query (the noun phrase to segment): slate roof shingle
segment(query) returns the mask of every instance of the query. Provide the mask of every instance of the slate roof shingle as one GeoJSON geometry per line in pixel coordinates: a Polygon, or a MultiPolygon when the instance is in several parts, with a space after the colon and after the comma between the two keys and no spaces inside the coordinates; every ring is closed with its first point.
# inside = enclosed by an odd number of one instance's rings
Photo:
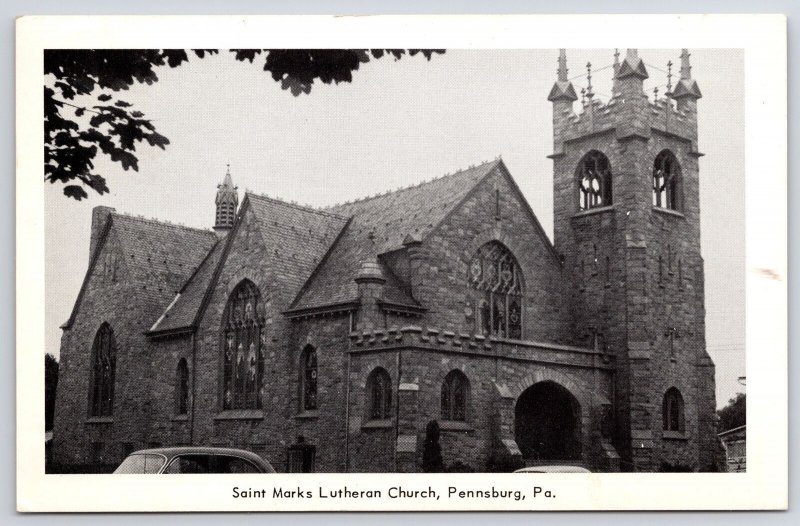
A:
{"type": "MultiPolygon", "coordinates": [[[[292,304],[291,310],[308,309],[338,303],[344,303],[357,300],[357,286],[353,280],[362,261],[375,261],[378,255],[402,247],[403,241],[409,234],[423,240],[466,196],[481,180],[494,170],[502,161],[498,159],[424,183],[392,192],[326,209],[331,212],[344,216],[353,216],[351,221],[330,254],[292,304]]],[[[391,302],[417,306],[418,304],[393,275],[384,268],[384,274],[387,278],[385,289],[385,299],[391,302]]]]}

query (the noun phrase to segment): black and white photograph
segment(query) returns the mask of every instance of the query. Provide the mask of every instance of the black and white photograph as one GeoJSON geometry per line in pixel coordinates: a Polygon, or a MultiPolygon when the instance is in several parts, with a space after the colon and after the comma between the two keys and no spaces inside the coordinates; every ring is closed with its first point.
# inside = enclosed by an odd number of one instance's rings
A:
{"type": "Polygon", "coordinates": [[[614,47],[483,46],[330,46],[198,47],[187,37],[187,46],[42,46],[39,62],[44,141],[38,160],[41,219],[42,257],[42,348],[29,347],[44,394],[37,465],[46,480],[171,484],[160,475],[183,474],[187,480],[242,480],[220,491],[251,505],[295,497],[305,479],[321,508],[405,497],[438,501],[531,501],[526,510],[545,499],[546,485],[515,497],[512,481],[605,481],[596,474],[641,474],[656,483],[667,472],[717,480],[749,474],[747,377],[755,361],[749,338],[749,276],[785,289],[786,269],[766,263],[755,269],[748,258],[747,185],[746,112],[746,46],[695,45],[676,32],[665,46],[642,46],[620,33],[614,47]],[[402,473],[472,482],[437,488],[402,473]],[[394,474],[378,489],[351,474],[394,474]],[[326,474],[349,474],[347,479],[318,483],[326,474]],[[306,474],[280,484],[282,474],[306,474]]]}

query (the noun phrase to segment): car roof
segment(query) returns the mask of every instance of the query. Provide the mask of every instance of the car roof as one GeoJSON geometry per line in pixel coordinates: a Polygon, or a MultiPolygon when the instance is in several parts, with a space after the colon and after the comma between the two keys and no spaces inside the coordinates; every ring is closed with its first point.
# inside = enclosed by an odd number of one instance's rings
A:
{"type": "Polygon", "coordinates": [[[255,453],[245,450],[233,448],[202,446],[178,446],[176,447],[165,447],[144,449],[135,451],[130,455],[143,454],[157,454],[165,456],[169,459],[178,455],[187,454],[223,455],[228,456],[236,456],[248,459],[256,463],[261,466],[265,466],[272,469],[271,465],[264,459],[255,453]]]}
{"type": "Polygon", "coordinates": [[[571,465],[544,465],[540,466],[535,466],[523,468],[514,471],[518,473],[526,473],[524,472],[533,473],[585,473],[590,471],[584,467],[571,465]]]}

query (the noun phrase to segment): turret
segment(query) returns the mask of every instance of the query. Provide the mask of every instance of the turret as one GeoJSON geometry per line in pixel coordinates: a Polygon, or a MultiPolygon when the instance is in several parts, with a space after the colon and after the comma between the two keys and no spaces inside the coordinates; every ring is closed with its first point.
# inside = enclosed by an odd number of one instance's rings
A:
{"type": "Polygon", "coordinates": [[[566,60],[566,49],[560,49],[558,58],[557,79],[552,88],[547,99],[553,103],[554,147],[554,152],[558,154],[562,145],[562,138],[565,128],[573,115],[573,102],[578,98],[572,83],[568,79],[568,72],[566,60]]]}
{"type": "Polygon", "coordinates": [[[691,76],[690,54],[687,49],[683,49],[680,57],[681,61],[680,80],[670,94],[670,97],[676,100],[678,110],[690,113],[696,112],[696,100],[702,97],[698,84],[691,76]]]}
{"type": "Polygon", "coordinates": [[[233,184],[228,164],[225,177],[222,184],[218,185],[218,190],[215,201],[216,207],[216,219],[214,229],[220,237],[225,236],[231,229],[234,223],[238,205],[238,197],[237,188],[233,184]]]}

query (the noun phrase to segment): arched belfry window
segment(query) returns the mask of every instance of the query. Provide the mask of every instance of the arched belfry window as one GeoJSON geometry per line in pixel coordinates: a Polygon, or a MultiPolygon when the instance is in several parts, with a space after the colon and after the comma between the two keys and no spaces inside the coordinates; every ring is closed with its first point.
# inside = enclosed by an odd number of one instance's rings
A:
{"type": "Polygon", "coordinates": [[[681,179],[680,168],[676,158],[672,152],[668,150],[664,150],[658,154],[654,162],[652,183],[653,181],[653,206],[674,210],[680,210],[681,179]]]}
{"type": "Polygon", "coordinates": [[[223,319],[223,387],[222,391],[223,409],[260,409],[262,405],[265,345],[264,326],[264,309],[258,288],[249,280],[243,280],[230,295],[223,319]]]}
{"type": "Polygon", "coordinates": [[[524,288],[522,272],[513,254],[501,243],[495,241],[483,245],[475,254],[470,262],[468,280],[471,286],[476,292],[475,302],[476,310],[476,333],[519,339],[522,335],[522,299],[524,288]]]}
{"type": "Polygon", "coordinates": [[[90,417],[109,417],[113,415],[114,390],[116,356],[116,344],[113,331],[108,323],[103,323],[96,333],[92,349],[92,363],[90,395],[90,417]]]}
{"type": "Polygon", "coordinates": [[[175,386],[175,413],[178,415],[185,415],[188,411],[189,389],[189,375],[187,362],[185,358],[180,358],[176,371],[175,386]]]}
{"type": "Polygon", "coordinates": [[[391,418],[392,391],[391,380],[387,371],[380,366],[371,372],[367,379],[366,385],[368,409],[368,416],[370,420],[382,420],[391,418]]]}
{"type": "Polygon", "coordinates": [[[465,374],[458,370],[452,370],[445,378],[442,384],[441,393],[441,417],[444,420],[457,421],[466,421],[469,401],[469,382],[465,374]]]}
{"type": "Polygon", "coordinates": [[[301,354],[300,363],[300,368],[301,400],[301,408],[306,411],[316,410],[318,407],[318,380],[317,349],[310,345],[307,345],[301,354]]]}
{"type": "Polygon", "coordinates": [[[663,427],[664,431],[684,432],[685,428],[684,417],[684,401],[679,389],[672,387],[666,391],[663,400],[662,409],[663,427]]]}
{"type": "Polygon", "coordinates": [[[579,207],[581,211],[612,205],[612,176],[610,163],[607,157],[599,151],[593,150],[584,155],[579,163],[577,175],[579,188],[579,207]]]}

